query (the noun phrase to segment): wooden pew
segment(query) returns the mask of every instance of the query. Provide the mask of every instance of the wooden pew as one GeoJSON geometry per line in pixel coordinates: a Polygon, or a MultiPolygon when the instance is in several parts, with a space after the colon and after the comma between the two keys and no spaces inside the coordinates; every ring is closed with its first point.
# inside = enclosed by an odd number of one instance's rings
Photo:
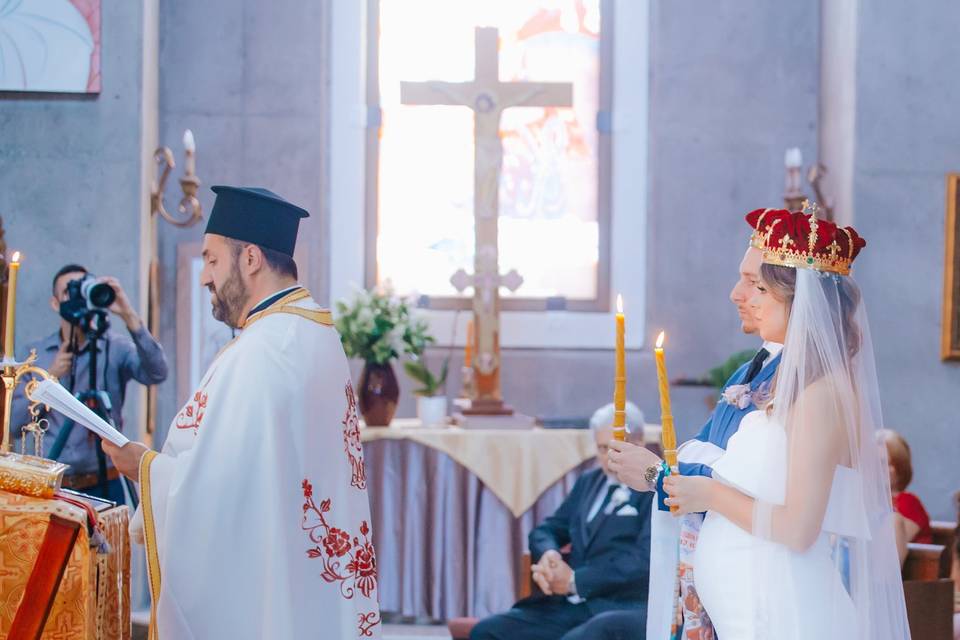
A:
{"type": "Polygon", "coordinates": [[[931,527],[933,538],[933,543],[944,546],[951,555],[955,553],[957,541],[957,523],[946,521],[931,521],[931,527]]]}
{"type": "Polygon", "coordinates": [[[954,581],[948,579],[930,581],[910,580],[904,582],[904,592],[911,636],[916,640],[953,640],[954,581]]]}
{"type": "Polygon", "coordinates": [[[931,544],[909,543],[907,557],[903,566],[902,573],[904,580],[922,580],[931,581],[950,577],[951,563],[951,554],[946,546],[939,544],[931,544]]]}
{"type": "Polygon", "coordinates": [[[960,545],[957,537],[958,529],[958,525],[945,521],[932,521],[931,526],[934,543],[943,545],[947,549],[948,561],[951,566],[949,575],[955,582],[960,583],[960,545]]]}
{"type": "Polygon", "coordinates": [[[532,562],[531,553],[525,552],[522,557],[517,578],[518,590],[518,600],[530,597],[537,587],[533,581],[531,572],[532,562]]]}
{"type": "Polygon", "coordinates": [[[953,640],[954,581],[950,578],[952,550],[940,544],[929,544],[909,543],[908,548],[908,555],[902,571],[905,601],[912,638],[927,640],[953,640]]]}

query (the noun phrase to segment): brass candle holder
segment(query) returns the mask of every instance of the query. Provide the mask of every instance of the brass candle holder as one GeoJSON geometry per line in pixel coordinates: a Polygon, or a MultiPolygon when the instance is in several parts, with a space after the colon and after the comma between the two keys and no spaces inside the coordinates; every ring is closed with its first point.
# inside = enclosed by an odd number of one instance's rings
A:
{"type": "Polygon", "coordinates": [[[154,160],[162,170],[158,181],[151,190],[151,213],[162,217],[168,222],[178,227],[184,228],[192,226],[202,219],[202,208],[197,196],[198,189],[201,183],[195,172],[195,158],[196,146],[192,132],[188,129],[184,135],[185,159],[184,175],[179,179],[183,196],[180,201],[177,210],[182,217],[174,216],[166,210],[163,201],[163,196],[170,173],[175,166],[174,155],[169,147],[159,147],[154,153],[154,160]]]}
{"type": "MultiPolygon", "coordinates": [[[[26,495],[47,498],[52,497],[60,487],[67,465],[35,455],[27,455],[24,450],[20,454],[11,451],[11,438],[10,427],[12,403],[14,392],[21,383],[25,384],[24,391],[26,398],[30,401],[29,412],[34,419],[32,425],[39,424],[40,402],[33,399],[33,393],[39,384],[38,378],[55,381],[56,378],[43,369],[35,365],[37,353],[33,350],[25,362],[18,362],[9,354],[5,354],[0,375],[3,385],[3,435],[0,447],[0,490],[26,495]]],[[[35,433],[35,453],[43,453],[38,450],[42,433],[35,433]]]]}

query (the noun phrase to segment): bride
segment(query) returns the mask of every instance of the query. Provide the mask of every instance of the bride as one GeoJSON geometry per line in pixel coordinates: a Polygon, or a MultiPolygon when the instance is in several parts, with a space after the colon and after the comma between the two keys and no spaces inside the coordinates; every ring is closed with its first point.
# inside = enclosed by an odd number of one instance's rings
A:
{"type": "Polygon", "coordinates": [[[694,552],[695,585],[721,640],[813,639],[909,639],[899,566],[894,541],[893,516],[885,452],[874,435],[882,425],[872,347],[859,288],[849,276],[850,266],[865,243],[854,231],[817,218],[815,204],[802,212],[757,209],[746,217],[754,230],[752,245],[763,251],[763,264],[751,304],[762,339],[785,344],[776,379],[764,397],[754,400],[760,409],[745,416],[710,478],[669,475],[664,482],[671,503],[682,513],[707,512],[694,552]]]}

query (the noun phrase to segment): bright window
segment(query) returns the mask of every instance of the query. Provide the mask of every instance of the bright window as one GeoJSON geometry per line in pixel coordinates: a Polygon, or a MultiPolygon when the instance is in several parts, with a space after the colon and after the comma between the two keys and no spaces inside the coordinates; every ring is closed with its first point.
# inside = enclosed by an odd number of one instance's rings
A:
{"type": "Polygon", "coordinates": [[[380,127],[368,142],[368,170],[376,171],[375,192],[368,199],[368,260],[367,285],[390,281],[398,292],[424,294],[434,301],[467,305],[473,290],[458,294],[449,279],[457,269],[474,272],[474,162],[473,113],[468,107],[404,105],[400,102],[400,81],[468,82],[474,78],[474,29],[478,26],[498,27],[500,82],[567,82],[573,85],[573,107],[523,107],[504,110],[500,130],[504,153],[499,189],[499,259],[501,273],[515,268],[525,280],[515,293],[501,289],[505,308],[545,308],[545,299],[561,300],[566,309],[607,309],[609,266],[609,213],[601,206],[608,147],[602,125],[609,107],[602,75],[601,0],[380,0],[373,52],[377,66],[371,68],[368,99],[379,107],[380,127]]]}

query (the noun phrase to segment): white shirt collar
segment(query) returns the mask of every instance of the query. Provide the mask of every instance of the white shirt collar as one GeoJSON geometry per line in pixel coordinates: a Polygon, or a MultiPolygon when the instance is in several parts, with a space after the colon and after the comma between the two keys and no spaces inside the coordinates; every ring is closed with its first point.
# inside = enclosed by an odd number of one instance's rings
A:
{"type": "Polygon", "coordinates": [[[783,349],[783,344],[779,343],[772,342],[766,341],[768,342],[764,342],[762,346],[767,350],[769,354],[762,364],[766,365],[768,363],[779,354],[780,354],[783,349]]]}

